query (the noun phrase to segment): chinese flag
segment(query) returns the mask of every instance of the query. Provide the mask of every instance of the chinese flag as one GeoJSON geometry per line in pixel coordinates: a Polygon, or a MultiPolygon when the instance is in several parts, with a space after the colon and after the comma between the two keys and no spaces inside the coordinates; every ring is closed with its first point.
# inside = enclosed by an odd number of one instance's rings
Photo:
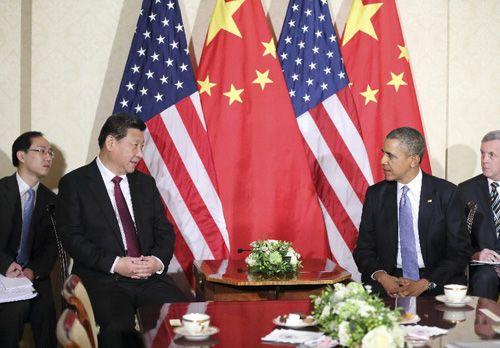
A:
{"type": "Polygon", "coordinates": [[[231,256],[236,259],[245,256],[236,254],[237,248],[248,248],[249,243],[258,239],[278,239],[292,241],[295,249],[305,257],[326,257],[330,255],[322,216],[306,159],[303,141],[299,131],[276,52],[275,43],[267,24],[260,0],[216,0],[201,59],[197,77],[209,138],[211,144],[219,190],[230,238],[231,256]]]}
{"type": "MultiPolygon", "coordinates": [[[[395,0],[354,0],[343,34],[341,49],[359,117],[365,144],[368,152],[374,180],[378,181],[384,178],[380,163],[382,146],[385,137],[392,129],[405,126],[413,127],[424,134],[409,62],[408,51],[404,42],[399,20],[395,0]]],[[[431,172],[429,157],[425,154],[422,164],[422,169],[427,172],[431,172]]]]}

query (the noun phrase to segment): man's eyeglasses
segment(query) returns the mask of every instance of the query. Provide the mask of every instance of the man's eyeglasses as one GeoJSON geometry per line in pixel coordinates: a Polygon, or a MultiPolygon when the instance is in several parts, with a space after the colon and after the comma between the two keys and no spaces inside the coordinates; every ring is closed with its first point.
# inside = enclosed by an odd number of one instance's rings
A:
{"type": "Polygon", "coordinates": [[[31,149],[32,148],[26,150],[28,151],[37,152],[40,154],[44,156],[48,154],[51,158],[54,158],[55,156],[55,154],[53,150],[52,149],[40,148],[35,148],[31,149]]]}

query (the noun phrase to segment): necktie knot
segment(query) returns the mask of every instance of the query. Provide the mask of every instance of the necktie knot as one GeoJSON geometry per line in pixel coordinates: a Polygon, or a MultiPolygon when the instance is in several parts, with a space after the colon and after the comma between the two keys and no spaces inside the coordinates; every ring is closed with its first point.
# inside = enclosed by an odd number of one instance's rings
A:
{"type": "Polygon", "coordinates": [[[35,192],[34,191],[32,188],[29,188],[27,192],[28,196],[28,200],[32,199],[34,195],[35,192]]]}
{"type": "Polygon", "coordinates": [[[119,185],[120,181],[121,183],[122,178],[118,176],[115,176],[112,180],[112,181],[115,185],[119,185]]]}
{"type": "Polygon", "coordinates": [[[491,185],[492,191],[496,190],[498,188],[499,184],[496,182],[492,182],[491,185]]]}
{"type": "Polygon", "coordinates": [[[402,188],[402,191],[403,195],[406,195],[409,190],[408,186],[404,185],[402,188]]]}

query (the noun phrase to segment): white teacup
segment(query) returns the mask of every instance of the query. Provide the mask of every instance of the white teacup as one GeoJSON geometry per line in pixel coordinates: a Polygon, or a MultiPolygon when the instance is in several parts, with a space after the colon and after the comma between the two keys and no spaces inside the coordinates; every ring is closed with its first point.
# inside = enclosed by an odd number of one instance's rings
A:
{"type": "Polygon", "coordinates": [[[467,286],[458,284],[449,284],[444,286],[444,291],[446,299],[451,302],[456,303],[463,302],[466,296],[467,290],[467,286]]]}
{"type": "Polygon", "coordinates": [[[190,313],[183,315],[182,320],[183,327],[188,331],[188,333],[193,335],[202,334],[206,332],[209,326],[210,322],[210,316],[206,314],[202,313],[190,313]]]}
{"type": "Polygon", "coordinates": [[[289,313],[286,322],[287,325],[299,325],[303,322],[302,321],[299,314],[293,313],[289,313]]]}

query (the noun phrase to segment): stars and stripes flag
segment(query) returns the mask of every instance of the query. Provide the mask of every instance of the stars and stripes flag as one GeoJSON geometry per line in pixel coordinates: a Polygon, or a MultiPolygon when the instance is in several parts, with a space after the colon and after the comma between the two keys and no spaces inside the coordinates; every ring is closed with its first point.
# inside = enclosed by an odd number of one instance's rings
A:
{"type": "Polygon", "coordinates": [[[307,163],[302,139],[296,121],[276,53],[276,46],[265,16],[260,0],[216,0],[201,58],[197,77],[213,155],[220,195],[223,205],[232,247],[231,257],[242,258],[233,251],[239,248],[247,248],[249,243],[258,239],[279,239],[293,241],[293,247],[305,258],[324,258],[330,255],[323,219],[307,163]]]}
{"type": "MultiPolygon", "coordinates": [[[[344,31],[341,48],[347,73],[351,83],[351,88],[373,173],[376,181],[382,180],[384,176],[380,162],[380,152],[385,136],[393,129],[404,126],[412,127],[424,133],[409,61],[409,54],[403,38],[396,5],[394,0],[354,0],[350,12],[344,31]]],[[[429,156],[425,155],[421,166],[424,171],[431,173],[429,156]]]]}
{"type": "Polygon", "coordinates": [[[229,241],[221,203],[217,190],[215,173],[207,135],[206,127],[187,46],[181,14],[177,0],[144,0],[116,101],[114,112],[126,111],[137,115],[146,123],[144,157],[137,169],[151,174],[156,180],[165,208],[165,213],[173,224],[176,237],[174,257],[169,266],[169,273],[181,269],[187,273],[191,272],[192,259],[221,259],[227,257],[229,250],[229,241]]]}
{"type": "Polygon", "coordinates": [[[373,183],[372,174],[357,115],[348,86],[349,82],[344,67],[337,42],[337,35],[332,24],[329,8],[326,0],[290,0],[278,45],[279,56],[299,127],[305,142],[308,163],[319,198],[327,231],[331,252],[339,264],[351,272],[354,278],[359,280],[360,276],[352,256],[352,251],[356,244],[366,188],[373,183]]]}

